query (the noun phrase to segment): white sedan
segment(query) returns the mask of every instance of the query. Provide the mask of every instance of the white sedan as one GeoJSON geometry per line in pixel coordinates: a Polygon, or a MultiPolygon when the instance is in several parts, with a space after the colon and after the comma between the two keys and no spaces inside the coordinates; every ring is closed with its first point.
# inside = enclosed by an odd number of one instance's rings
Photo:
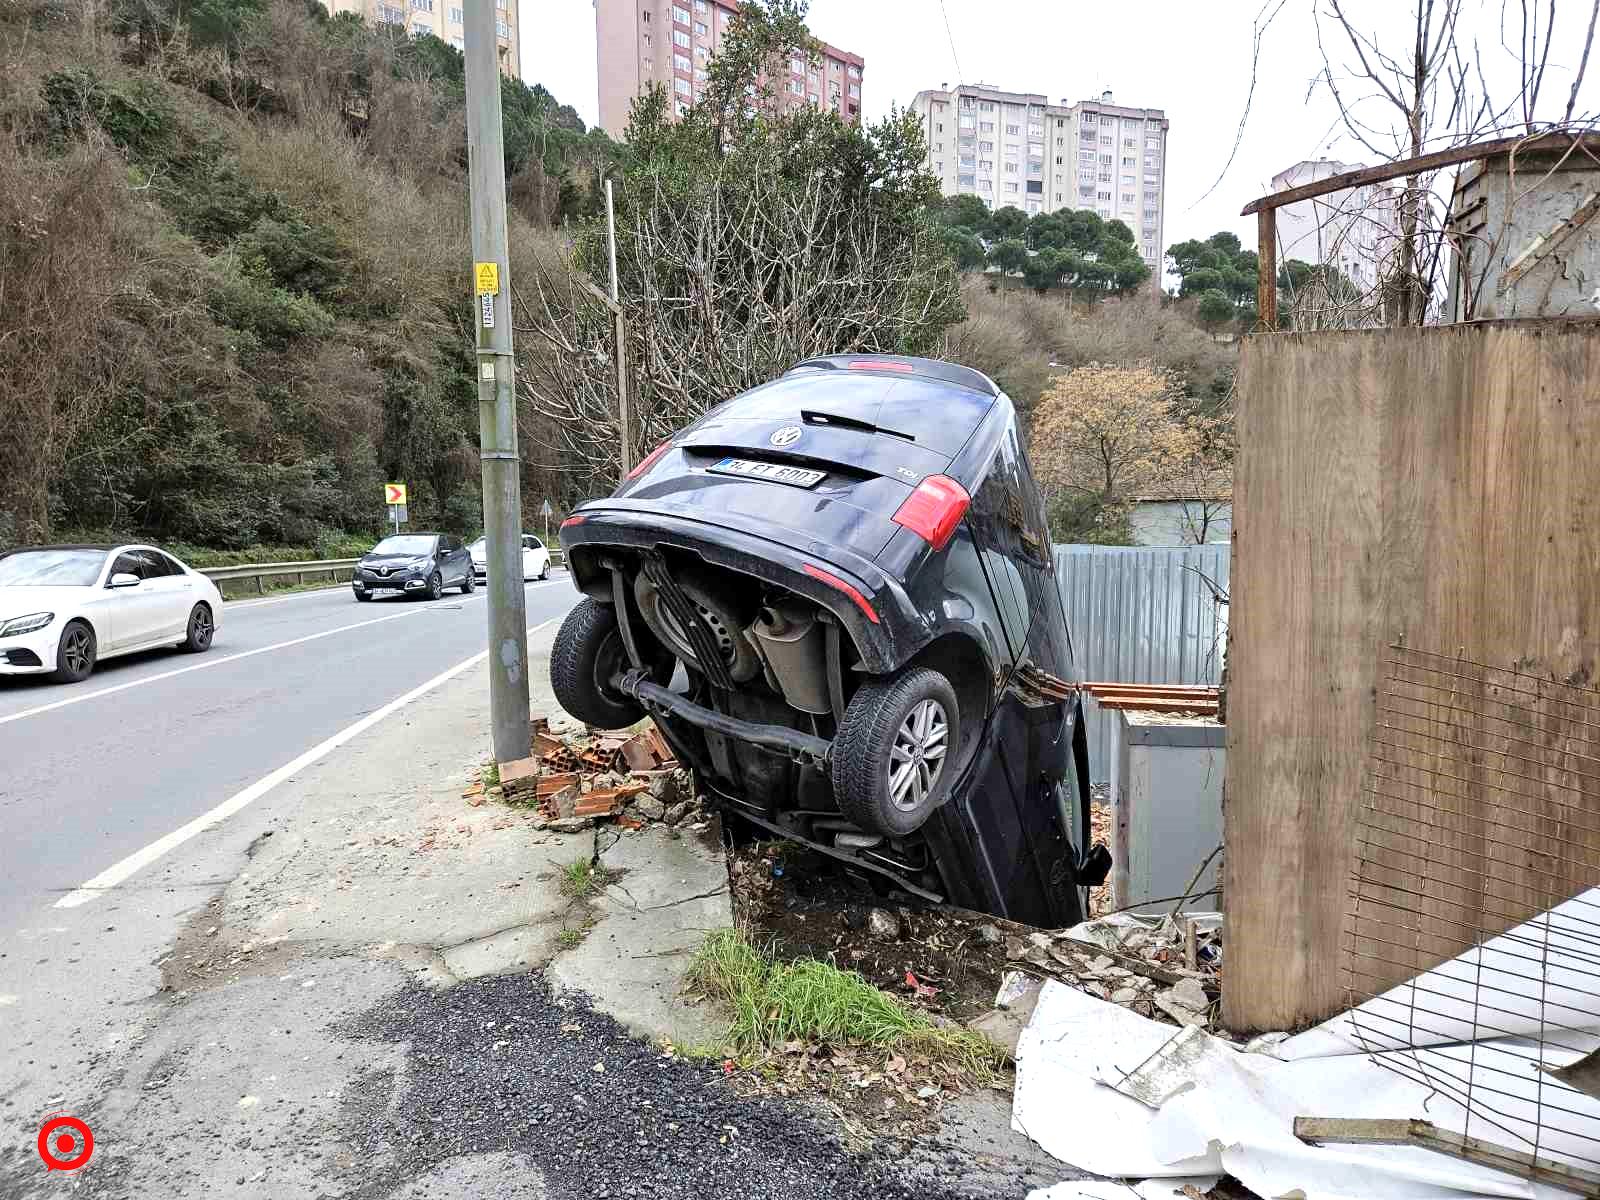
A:
{"type": "Polygon", "coordinates": [[[64,546],[20,549],[0,555],[0,675],[47,674],[59,682],[77,682],[91,674],[98,660],[158,647],[175,646],[190,652],[203,652],[212,645],[224,602],[214,583],[154,546],[118,546],[64,546]]]}
{"type": "MultiPolygon", "coordinates": [[[[522,547],[522,576],[524,580],[533,579],[543,580],[549,578],[550,564],[549,552],[537,536],[524,534],[521,539],[522,547]]],[[[487,539],[481,536],[471,545],[470,550],[475,575],[481,579],[487,577],[487,539]]]]}

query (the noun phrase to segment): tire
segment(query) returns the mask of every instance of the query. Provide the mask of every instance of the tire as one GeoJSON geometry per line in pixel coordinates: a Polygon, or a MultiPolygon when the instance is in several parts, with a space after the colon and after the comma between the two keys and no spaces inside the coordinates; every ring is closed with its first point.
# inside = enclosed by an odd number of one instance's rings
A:
{"type": "Polygon", "coordinates": [[[68,623],[63,630],[58,646],[57,667],[50,677],[54,682],[75,683],[87,678],[93,671],[97,658],[97,641],[92,627],[82,620],[75,620],[68,623]]]}
{"type": "Polygon", "coordinates": [[[428,578],[426,596],[431,601],[439,600],[443,594],[443,583],[441,573],[436,569],[428,578]]]}
{"type": "Polygon", "coordinates": [[[460,586],[461,594],[468,595],[472,594],[475,588],[475,580],[473,571],[469,568],[466,573],[460,586]]]}
{"type": "Polygon", "coordinates": [[[204,604],[195,604],[189,616],[185,640],[180,644],[180,648],[186,653],[203,653],[211,647],[214,636],[214,620],[210,608],[204,604]]]}
{"type": "Polygon", "coordinates": [[[548,558],[542,568],[540,573],[537,577],[539,581],[544,581],[549,579],[550,575],[550,564],[548,558]]]}
{"type": "Polygon", "coordinates": [[[566,616],[553,642],[550,659],[550,680],[556,700],[567,713],[593,727],[607,730],[622,729],[643,718],[645,710],[635,701],[613,691],[606,682],[616,671],[626,668],[628,661],[613,608],[586,597],[566,616]]]}
{"type": "Polygon", "coordinates": [[[954,752],[960,741],[960,714],[954,689],[944,675],[930,668],[914,668],[896,676],[865,681],[850,700],[834,741],[832,773],[835,798],[844,816],[864,829],[889,836],[902,836],[917,830],[948,796],[954,773],[954,752]]]}

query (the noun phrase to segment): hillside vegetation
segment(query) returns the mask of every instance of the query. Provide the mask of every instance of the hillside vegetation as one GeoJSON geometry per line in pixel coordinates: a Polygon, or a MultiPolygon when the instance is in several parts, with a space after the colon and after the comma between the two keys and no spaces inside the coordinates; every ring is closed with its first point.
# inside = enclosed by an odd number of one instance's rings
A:
{"type": "MultiPolygon", "coordinates": [[[[461,55],[432,37],[413,41],[309,5],[280,0],[253,12],[243,1],[219,6],[229,19],[200,29],[174,20],[141,27],[118,6],[0,2],[0,545],[102,528],[221,548],[270,543],[305,545],[381,528],[380,484],[388,477],[411,482],[415,519],[467,531],[479,522],[476,389],[472,377],[461,55]]],[[[549,225],[595,210],[598,172],[619,151],[541,90],[507,81],[503,87],[514,272],[556,255],[549,225]]],[[[524,440],[529,497],[565,501],[547,437],[531,416],[524,440]]]]}

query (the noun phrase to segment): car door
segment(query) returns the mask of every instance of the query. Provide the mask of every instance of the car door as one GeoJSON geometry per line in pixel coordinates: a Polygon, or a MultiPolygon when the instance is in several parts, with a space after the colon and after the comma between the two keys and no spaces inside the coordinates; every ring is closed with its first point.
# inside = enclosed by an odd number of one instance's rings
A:
{"type": "Polygon", "coordinates": [[[195,580],[165,554],[152,548],[145,548],[138,551],[145,566],[145,584],[159,600],[159,613],[152,637],[179,639],[186,635],[189,615],[193,605],[195,593],[195,580]]]}
{"type": "Polygon", "coordinates": [[[545,571],[548,561],[548,551],[539,537],[530,535],[526,540],[530,550],[530,574],[536,577],[545,571]]]}
{"type": "Polygon", "coordinates": [[[462,544],[459,538],[448,535],[440,537],[439,552],[441,577],[447,585],[461,582],[464,577],[464,570],[470,570],[470,555],[464,567],[462,560],[462,544]]]}
{"type": "Polygon", "coordinates": [[[158,636],[164,613],[163,595],[145,578],[149,566],[140,550],[127,550],[116,556],[106,580],[106,607],[111,615],[112,637],[111,650],[120,652],[149,644],[158,636]],[[116,575],[132,575],[140,581],[136,584],[120,587],[112,586],[116,575]]]}

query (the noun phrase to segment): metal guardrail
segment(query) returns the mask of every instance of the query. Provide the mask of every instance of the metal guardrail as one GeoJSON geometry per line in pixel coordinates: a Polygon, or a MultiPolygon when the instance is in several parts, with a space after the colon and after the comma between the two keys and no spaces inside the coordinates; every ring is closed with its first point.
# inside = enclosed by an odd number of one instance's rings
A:
{"type": "MultiPolygon", "coordinates": [[[[304,584],[307,576],[327,575],[330,582],[338,582],[342,577],[347,579],[360,559],[356,558],[294,561],[288,562],[236,565],[193,569],[220,585],[224,581],[254,580],[257,593],[264,592],[264,580],[271,578],[294,577],[295,584],[304,584]]],[[[564,566],[562,550],[553,547],[550,551],[551,566],[564,566]]]]}
{"type": "Polygon", "coordinates": [[[204,568],[195,568],[199,573],[208,577],[215,583],[237,580],[254,580],[256,592],[264,592],[264,579],[292,576],[297,584],[303,584],[307,575],[326,574],[331,582],[338,582],[340,573],[350,574],[359,558],[311,560],[204,568]]]}

